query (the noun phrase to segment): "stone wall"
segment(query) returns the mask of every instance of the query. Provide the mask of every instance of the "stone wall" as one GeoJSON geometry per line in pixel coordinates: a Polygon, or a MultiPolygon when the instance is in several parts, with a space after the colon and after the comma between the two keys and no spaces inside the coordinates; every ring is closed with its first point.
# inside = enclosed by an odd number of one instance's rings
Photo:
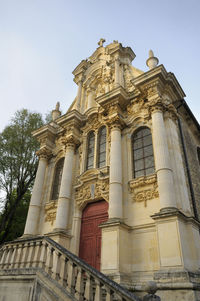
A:
{"type": "Polygon", "coordinates": [[[191,128],[182,120],[181,119],[181,124],[184,140],[186,151],[189,168],[194,194],[199,220],[200,218],[200,184],[199,186],[200,180],[200,163],[198,159],[197,152],[197,148],[200,144],[200,142],[194,134],[191,128]]]}

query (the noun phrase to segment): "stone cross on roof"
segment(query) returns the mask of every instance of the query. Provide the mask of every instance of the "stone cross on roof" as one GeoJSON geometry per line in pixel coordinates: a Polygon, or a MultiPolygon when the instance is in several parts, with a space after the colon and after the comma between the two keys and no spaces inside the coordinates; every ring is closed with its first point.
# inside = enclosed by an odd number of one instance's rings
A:
{"type": "Polygon", "coordinates": [[[102,47],[103,47],[103,44],[106,40],[102,38],[101,38],[98,43],[99,46],[102,47]]]}

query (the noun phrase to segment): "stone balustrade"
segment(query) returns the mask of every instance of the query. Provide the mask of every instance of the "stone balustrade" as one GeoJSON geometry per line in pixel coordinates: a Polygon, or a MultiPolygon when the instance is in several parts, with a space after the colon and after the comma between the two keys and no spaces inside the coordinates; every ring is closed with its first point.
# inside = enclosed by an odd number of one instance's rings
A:
{"type": "Polygon", "coordinates": [[[67,291],[68,295],[72,296],[72,300],[97,301],[113,301],[118,300],[122,301],[135,300],[139,301],[140,299],[107,277],[90,266],[82,260],[64,248],[48,237],[38,237],[34,238],[22,239],[4,244],[0,249],[0,269],[9,272],[9,270],[18,269],[33,269],[39,269],[46,273],[63,288],[67,291]]]}

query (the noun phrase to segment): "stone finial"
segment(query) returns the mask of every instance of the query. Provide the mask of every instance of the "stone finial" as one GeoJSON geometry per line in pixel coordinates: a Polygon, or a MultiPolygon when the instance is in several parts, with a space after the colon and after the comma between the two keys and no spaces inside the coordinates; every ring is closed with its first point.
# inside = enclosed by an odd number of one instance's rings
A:
{"type": "Polygon", "coordinates": [[[157,57],[154,57],[154,54],[152,50],[149,50],[149,57],[146,62],[146,64],[149,68],[150,70],[154,68],[158,65],[159,61],[157,57]]]}
{"type": "Polygon", "coordinates": [[[103,47],[103,43],[104,44],[106,40],[102,38],[101,38],[98,43],[99,46],[102,47],[103,47]]]}
{"type": "Polygon", "coordinates": [[[54,110],[52,110],[52,119],[53,121],[60,117],[61,113],[60,108],[60,102],[57,102],[54,110]]]}
{"type": "Polygon", "coordinates": [[[60,102],[57,102],[56,105],[55,110],[59,111],[60,107],[60,102]]]}

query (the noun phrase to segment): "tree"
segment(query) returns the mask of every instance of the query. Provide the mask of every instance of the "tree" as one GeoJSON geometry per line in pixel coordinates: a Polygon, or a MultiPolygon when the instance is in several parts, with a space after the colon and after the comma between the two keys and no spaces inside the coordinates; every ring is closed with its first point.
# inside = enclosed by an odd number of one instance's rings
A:
{"type": "Polygon", "coordinates": [[[42,116],[37,113],[30,113],[25,108],[20,111],[17,111],[14,117],[11,121],[11,124],[6,127],[0,135],[0,184],[1,196],[3,193],[3,209],[0,218],[0,243],[1,243],[7,240],[9,236],[9,232],[12,227],[12,223],[17,217],[16,215],[19,211],[20,206],[26,203],[27,207],[27,199],[30,200],[30,192],[37,170],[37,161],[36,151],[39,146],[37,141],[32,136],[31,132],[43,125],[42,116]]]}

